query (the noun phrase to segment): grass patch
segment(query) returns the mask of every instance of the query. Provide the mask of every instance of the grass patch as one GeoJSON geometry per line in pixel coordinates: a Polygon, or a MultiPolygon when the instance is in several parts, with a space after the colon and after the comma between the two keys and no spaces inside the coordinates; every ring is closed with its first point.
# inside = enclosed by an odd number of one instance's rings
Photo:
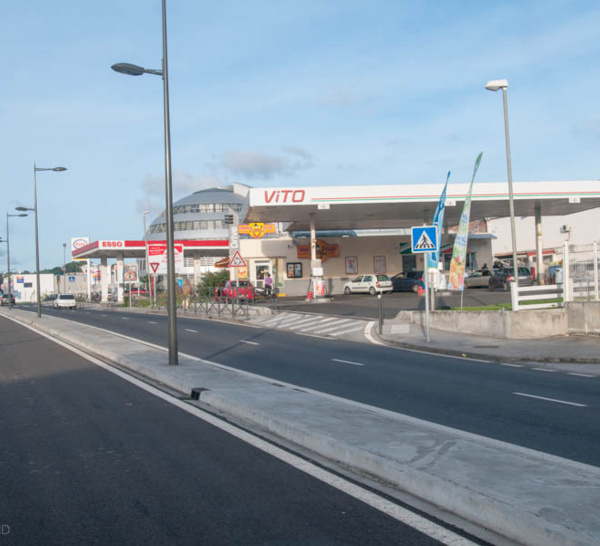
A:
{"type": "MultiPolygon", "coordinates": [[[[512,303],[500,303],[496,304],[476,307],[463,307],[461,311],[498,311],[503,310],[512,311],[512,303]]],[[[529,305],[552,303],[562,303],[564,299],[560,298],[555,298],[551,299],[541,299],[521,302],[520,307],[525,307],[529,305]]],[[[458,306],[447,310],[454,311],[459,311],[461,310],[458,306]]]]}

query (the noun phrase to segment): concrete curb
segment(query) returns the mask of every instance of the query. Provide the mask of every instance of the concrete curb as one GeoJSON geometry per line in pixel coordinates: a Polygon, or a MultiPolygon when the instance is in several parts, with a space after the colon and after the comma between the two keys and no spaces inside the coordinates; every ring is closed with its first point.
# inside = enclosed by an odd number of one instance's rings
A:
{"type": "Polygon", "coordinates": [[[259,427],[315,453],[449,510],[468,520],[524,544],[537,545],[588,545],[600,542],[600,473],[599,469],[403,416],[259,378],[183,357],[176,371],[166,365],[166,353],[116,335],[99,347],[97,330],[84,325],[64,331],[55,323],[64,319],[44,319],[46,324],[16,316],[11,316],[81,349],[113,362],[187,395],[196,387],[207,388],[201,393],[200,400],[217,410],[259,427]],[[507,484],[505,474],[495,477],[492,472],[502,467],[523,471],[511,483],[507,484]]]}
{"type": "Polygon", "coordinates": [[[600,364],[600,358],[595,359],[589,358],[555,357],[541,357],[535,358],[527,356],[516,357],[504,355],[501,356],[488,353],[480,353],[467,350],[458,350],[447,348],[441,348],[424,344],[413,343],[389,339],[385,335],[381,336],[373,330],[372,334],[377,340],[384,344],[396,347],[450,356],[452,356],[497,362],[516,362],[549,363],[582,364],[600,364]]]}

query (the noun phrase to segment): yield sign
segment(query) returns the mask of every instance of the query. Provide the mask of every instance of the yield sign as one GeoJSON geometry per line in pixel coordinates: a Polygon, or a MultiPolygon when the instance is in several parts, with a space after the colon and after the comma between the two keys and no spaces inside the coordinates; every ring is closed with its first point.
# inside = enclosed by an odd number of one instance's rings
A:
{"type": "Polygon", "coordinates": [[[150,265],[155,274],[160,264],[155,262],[151,262],[150,265]]]}
{"type": "Polygon", "coordinates": [[[246,267],[247,265],[239,253],[239,251],[236,251],[235,253],[229,262],[229,263],[228,267],[246,267]]]}

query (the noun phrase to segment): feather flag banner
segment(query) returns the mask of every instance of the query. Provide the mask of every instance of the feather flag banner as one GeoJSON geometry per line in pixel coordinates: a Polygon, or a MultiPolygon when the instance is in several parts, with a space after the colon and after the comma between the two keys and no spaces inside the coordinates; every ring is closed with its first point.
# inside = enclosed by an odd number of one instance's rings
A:
{"type": "Polygon", "coordinates": [[[475,162],[471,183],[465,200],[455,240],[450,269],[450,273],[448,283],[448,290],[460,291],[464,291],[464,279],[468,238],[468,234],[470,218],[471,198],[474,180],[482,158],[483,152],[481,152],[475,162]]]}
{"type": "Polygon", "coordinates": [[[438,231],[437,252],[427,253],[427,262],[428,268],[433,268],[437,269],[439,260],[441,244],[444,216],[446,200],[446,196],[449,178],[451,173],[448,171],[446,182],[435,212],[432,225],[437,225],[438,231]]]}

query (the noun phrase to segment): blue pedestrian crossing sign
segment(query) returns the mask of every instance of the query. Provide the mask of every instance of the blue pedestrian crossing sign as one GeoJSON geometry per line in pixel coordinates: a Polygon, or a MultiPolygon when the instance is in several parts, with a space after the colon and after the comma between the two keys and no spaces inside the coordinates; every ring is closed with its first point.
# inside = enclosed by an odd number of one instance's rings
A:
{"type": "Polygon", "coordinates": [[[412,247],[412,253],[438,252],[438,227],[434,225],[432,226],[411,227],[412,247]]]}

